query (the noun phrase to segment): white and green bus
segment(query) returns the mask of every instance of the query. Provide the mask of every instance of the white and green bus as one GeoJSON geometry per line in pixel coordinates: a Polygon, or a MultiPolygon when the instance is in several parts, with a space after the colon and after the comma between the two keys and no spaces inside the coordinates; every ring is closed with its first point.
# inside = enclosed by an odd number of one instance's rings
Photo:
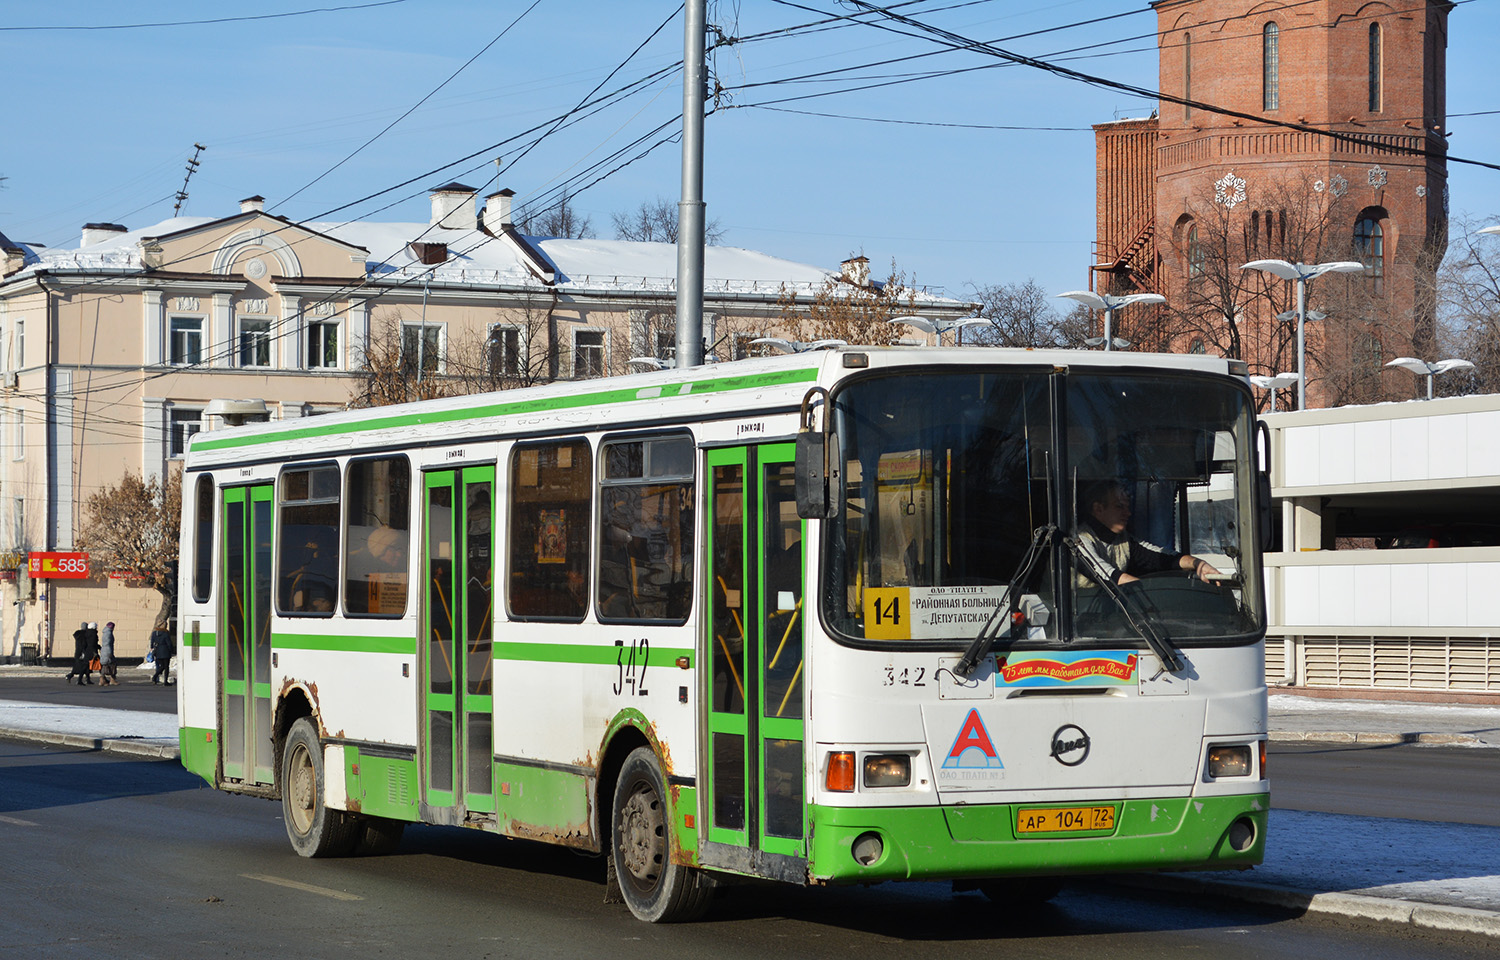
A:
{"type": "Polygon", "coordinates": [[[1046,899],[1069,874],[1251,867],[1262,859],[1268,804],[1259,445],[1243,366],[1209,357],[978,349],[841,349],[221,429],[193,437],[184,466],[178,698],[182,763],[218,789],[281,800],[292,847],[306,857],[390,850],[408,823],[456,825],[603,854],[625,904],[645,921],[697,916],[719,881],[751,876],[807,885],[941,879],[1013,902],[1046,899]],[[1129,528],[1101,547],[1087,492],[1103,485],[1124,502],[1129,528]],[[1186,560],[1131,574],[1131,550],[1186,560]]]}

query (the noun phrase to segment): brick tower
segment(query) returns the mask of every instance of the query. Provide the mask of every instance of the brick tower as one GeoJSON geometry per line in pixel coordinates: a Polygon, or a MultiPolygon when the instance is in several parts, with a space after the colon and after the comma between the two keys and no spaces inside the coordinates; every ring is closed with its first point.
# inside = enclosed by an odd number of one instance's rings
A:
{"type": "Polygon", "coordinates": [[[1323,276],[1309,287],[1309,305],[1329,318],[1308,326],[1310,407],[1409,395],[1413,379],[1382,375],[1382,362],[1406,353],[1432,358],[1433,276],[1446,244],[1445,63],[1449,0],[1399,4],[1353,0],[1254,3],[1249,0],[1157,0],[1160,91],[1193,103],[1163,100],[1153,118],[1096,125],[1098,228],[1092,286],[1101,291],[1151,290],[1168,296],[1167,309],[1120,315],[1121,331],[1144,347],[1212,352],[1246,359],[1257,374],[1295,369],[1295,322],[1276,318],[1294,304],[1292,284],[1238,268],[1250,260],[1272,258],[1292,261],[1359,260],[1365,273],[1323,276]]]}

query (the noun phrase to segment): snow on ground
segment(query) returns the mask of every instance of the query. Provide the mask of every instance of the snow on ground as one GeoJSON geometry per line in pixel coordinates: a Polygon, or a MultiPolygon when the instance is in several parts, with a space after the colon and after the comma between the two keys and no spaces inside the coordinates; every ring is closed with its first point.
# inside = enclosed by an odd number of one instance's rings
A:
{"type": "Polygon", "coordinates": [[[178,740],[178,719],[176,713],[162,713],[19,701],[0,700],[0,728],[6,728],[85,736],[95,738],[134,738],[178,740]]]}

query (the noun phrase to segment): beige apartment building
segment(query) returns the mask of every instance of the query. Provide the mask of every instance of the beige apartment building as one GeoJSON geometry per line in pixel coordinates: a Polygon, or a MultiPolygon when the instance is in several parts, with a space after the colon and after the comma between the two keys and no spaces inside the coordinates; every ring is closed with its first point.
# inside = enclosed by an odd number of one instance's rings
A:
{"type": "MultiPolygon", "coordinates": [[[[74,551],[88,495],[133,472],[162,477],[180,460],[190,435],[225,425],[205,412],[214,399],[263,400],[270,419],[304,417],[345,408],[365,386],[364,367],[386,363],[420,379],[455,377],[492,389],[554,380],[620,375],[646,367],[632,358],[670,358],[675,345],[676,250],[674,244],[527,237],[511,221],[512,192],[493,193],[477,210],[475,190],[457,183],[434,189],[428,223],[295,223],[265,211],[262,197],[247,198],[238,213],[222,218],[178,217],[138,229],[107,223],[87,224],[77,248],[49,248],[0,238],[0,632],[0,658],[16,656],[33,643],[42,657],[71,655],[71,635],[81,622],[116,622],[118,657],[142,657],[162,599],[156,591],[120,578],[32,579],[26,559],[33,553],[74,551]]],[[[708,356],[722,363],[747,355],[753,338],[778,333],[787,292],[807,304],[829,282],[869,286],[868,263],[857,256],[836,272],[733,247],[709,247],[705,258],[704,325],[708,356]]],[[[974,305],[916,290],[913,308],[933,320],[970,315],[974,305]]]]}

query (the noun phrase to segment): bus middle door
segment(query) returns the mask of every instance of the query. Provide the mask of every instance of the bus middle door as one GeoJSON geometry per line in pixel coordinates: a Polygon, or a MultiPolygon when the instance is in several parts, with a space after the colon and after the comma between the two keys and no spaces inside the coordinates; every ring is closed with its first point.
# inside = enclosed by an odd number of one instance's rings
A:
{"type": "Polygon", "coordinates": [[[259,484],[247,487],[229,487],[222,490],[223,571],[224,575],[221,615],[223,646],[219,669],[222,727],[220,738],[223,778],[247,784],[273,784],[275,779],[271,722],[270,670],[271,666],[272,484],[259,484]]]}
{"type": "Polygon", "coordinates": [[[469,814],[493,814],[496,809],[493,785],[493,543],[492,520],[495,468],[487,465],[424,473],[424,535],[420,659],[422,677],[423,816],[430,822],[461,824],[469,814]]]}
{"type": "Polygon", "coordinates": [[[702,661],[710,665],[706,792],[700,815],[706,826],[699,852],[702,864],[788,880],[805,879],[804,691],[804,524],[796,514],[792,443],[710,450],[707,455],[709,520],[708,571],[711,599],[702,661]]]}

